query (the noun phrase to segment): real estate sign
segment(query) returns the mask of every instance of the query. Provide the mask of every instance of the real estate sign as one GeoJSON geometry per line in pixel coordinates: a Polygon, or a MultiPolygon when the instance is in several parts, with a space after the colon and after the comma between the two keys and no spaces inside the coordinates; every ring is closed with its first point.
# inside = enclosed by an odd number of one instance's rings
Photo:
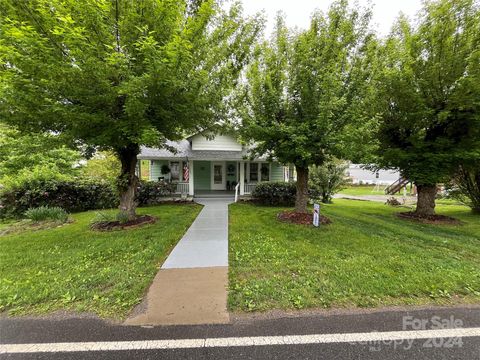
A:
{"type": "Polygon", "coordinates": [[[318,204],[314,204],[313,219],[313,225],[317,227],[319,226],[320,209],[320,205],[318,204]]]}

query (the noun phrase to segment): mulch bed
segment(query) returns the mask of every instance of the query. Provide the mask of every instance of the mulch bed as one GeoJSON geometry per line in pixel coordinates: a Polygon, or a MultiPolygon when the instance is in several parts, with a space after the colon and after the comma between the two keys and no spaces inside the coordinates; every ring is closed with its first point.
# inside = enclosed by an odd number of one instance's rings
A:
{"type": "Polygon", "coordinates": [[[461,221],[451,217],[443,215],[439,215],[421,216],[413,212],[402,212],[395,215],[401,219],[405,219],[415,221],[427,224],[450,225],[457,225],[461,224],[461,221]]]}
{"type": "Polygon", "coordinates": [[[139,216],[134,220],[129,221],[124,223],[120,223],[119,221],[107,221],[97,222],[91,225],[92,230],[103,231],[119,230],[133,228],[141,226],[148,224],[152,224],[156,222],[157,219],[155,217],[148,215],[139,216]]]}
{"type": "MultiPolygon", "coordinates": [[[[278,220],[289,223],[305,225],[313,225],[313,213],[299,213],[292,211],[283,211],[277,215],[278,220]]],[[[320,225],[326,225],[331,223],[331,220],[327,217],[321,215],[319,220],[320,225]]]]}

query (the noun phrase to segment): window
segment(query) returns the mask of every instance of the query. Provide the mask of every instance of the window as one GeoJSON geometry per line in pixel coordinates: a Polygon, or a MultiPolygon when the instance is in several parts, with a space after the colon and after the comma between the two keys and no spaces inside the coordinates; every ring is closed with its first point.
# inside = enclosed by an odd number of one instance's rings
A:
{"type": "Polygon", "coordinates": [[[250,163],[250,181],[253,182],[257,182],[259,178],[258,177],[258,163],[250,163]]]}
{"type": "Polygon", "coordinates": [[[214,184],[222,184],[223,180],[223,165],[218,164],[214,164],[214,184]]]}
{"type": "Polygon", "coordinates": [[[179,181],[180,179],[180,170],[181,172],[180,166],[180,162],[171,162],[170,165],[170,177],[171,181],[179,181]]]}
{"type": "Polygon", "coordinates": [[[269,181],[270,169],[270,167],[268,163],[262,163],[261,166],[261,181],[269,181]]]}

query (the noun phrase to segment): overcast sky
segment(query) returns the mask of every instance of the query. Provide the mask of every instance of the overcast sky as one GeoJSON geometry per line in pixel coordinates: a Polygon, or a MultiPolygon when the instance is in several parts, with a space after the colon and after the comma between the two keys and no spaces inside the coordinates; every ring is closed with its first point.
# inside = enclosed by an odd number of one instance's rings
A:
{"type": "MultiPolygon", "coordinates": [[[[296,26],[300,28],[304,28],[308,27],[310,16],[315,9],[319,9],[325,11],[334,0],[241,0],[246,14],[251,15],[264,10],[267,20],[268,18],[266,33],[270,34],[273,27],[273,21],[278,11],[281,10],[286,14],[287,24],[290,28],[296,26]]],[[[421,7],[421,0],[358,0],[360,5],[367,5],[370,1],[373,5],[374,16],[372,21],[379,34],[384,35],[388,34],[393,23],[401,11],[412,19],[421,7]]]]}

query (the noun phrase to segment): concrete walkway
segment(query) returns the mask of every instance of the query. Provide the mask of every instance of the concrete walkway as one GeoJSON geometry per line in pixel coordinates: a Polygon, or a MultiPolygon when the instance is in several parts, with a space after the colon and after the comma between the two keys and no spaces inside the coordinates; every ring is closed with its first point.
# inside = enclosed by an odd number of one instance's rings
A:
{"type": "Polygon", "coordinates": [[[149,290],[144,302],[124,324],[128,325],[179,325],[208,324],[229,323],[229,317],[227,309],[228,264],[228,204],[234,200],[226,199],[204,198],[195,201],[205,206],[164,263],[155,278],[149,290]]]}
{"type": "Polygon", "coordinates": [[[203,267],[209,267],[228,266],[228,204],[232,202],[230,199],[208,199],[204,198],[195,201],[205,206],[203,209],[164,263],[162,269],[194,268],[203,267]]]}

